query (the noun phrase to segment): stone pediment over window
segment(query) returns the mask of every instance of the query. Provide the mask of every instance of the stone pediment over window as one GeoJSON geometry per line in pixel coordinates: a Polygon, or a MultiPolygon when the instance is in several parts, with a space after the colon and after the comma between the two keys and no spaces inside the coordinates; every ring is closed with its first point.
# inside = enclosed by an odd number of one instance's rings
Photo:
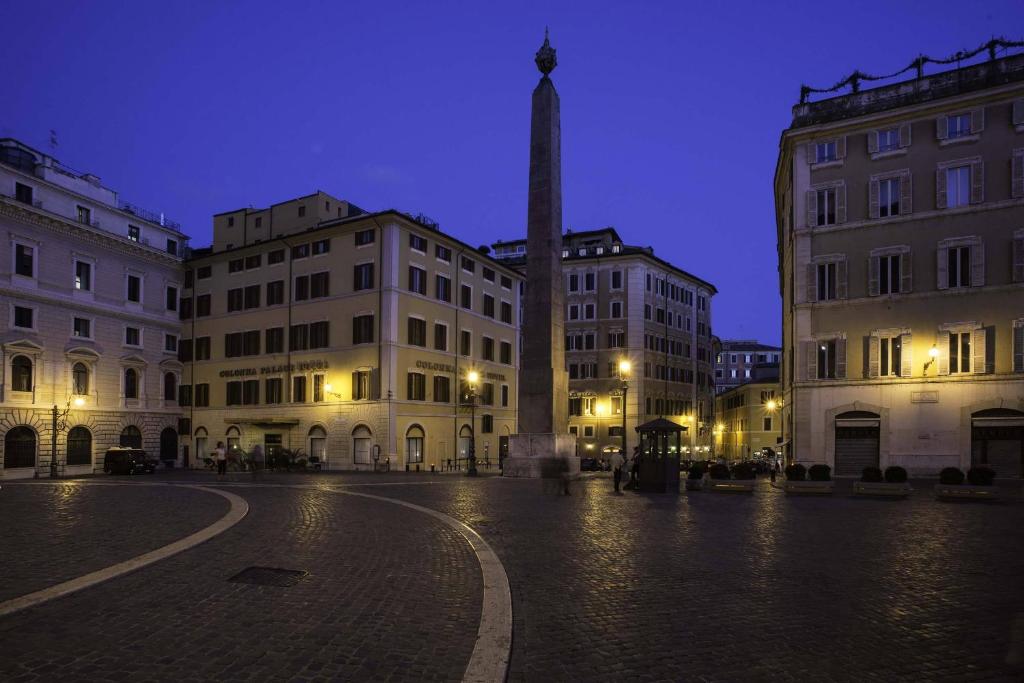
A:
{"type": "Polygon", "coordinates": [[[159,362],[159,367],[163,369],[168,370],[181,371],[183,368],[183,364],[177,360],[171,359],[166,359],[159,362]]]}
{"type": "Polygon", "coordinates": [[[120,361],[122,364],[141,365],[143,366],[148,364],[146,360],[142,357],[138,355],[134,354],[131,354],[120,357],[120,361]]]}
{"type": "Polygon", "coordinates": [[[43,351],[44,347],[36,341],[32,339],[23,337],[19,337],[11,340],[3,342],[3,348],[7,351],[21,351],[33,353],[38,353],[43,351]]]}
{"type": "Polygon", "coordinates": [[[94,361],[98,360],[101,355],[95,348],[78,345],[65,347],[65,356],[72,357],[85,358],[94,361]]]}

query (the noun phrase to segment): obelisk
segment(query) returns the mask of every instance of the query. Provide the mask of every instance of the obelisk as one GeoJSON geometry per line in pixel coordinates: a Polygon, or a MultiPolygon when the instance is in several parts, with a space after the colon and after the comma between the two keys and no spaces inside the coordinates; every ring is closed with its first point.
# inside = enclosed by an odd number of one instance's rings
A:
{"type": "Polygon", "coordinates": [[[575,438],[568,433],[568,375],[565,363],[564,334],[564,285],[562,273],[562,213],[559,97],[549,76],[556,66],[556,51],[552,48],[546,30],[544,42],[534,59],[542,76],[532,95],[528,207],[525,304],[522,322],[522,349],[518,388],[518,432],[510,441],[510,455],[504,466],[505,476],[535,477],[560,470],[553,458],[566,458],[571,472],[578,472],[579,462],[575,455],[575,438]]]}

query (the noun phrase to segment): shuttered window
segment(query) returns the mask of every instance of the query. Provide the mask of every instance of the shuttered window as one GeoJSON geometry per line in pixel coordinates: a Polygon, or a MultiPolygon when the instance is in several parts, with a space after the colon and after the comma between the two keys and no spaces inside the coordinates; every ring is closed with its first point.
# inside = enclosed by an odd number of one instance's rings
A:
{"type": "Polygon", "coordinates": [[[831,258],[819,256],[817,261],[808,265],[807,274],[807,301],[810,302],[846,299],[848,295],[847,289],[847,264],[845,258],[839,257],[831,258]]]}
{"type": "Polygon", "coordinates": [[[1013,236],[1012,257],[1012,278],[1014,282],[1024,282],[1024,228],[1016,230],[1013,236]]]}
{"type": "Polygon", "coordinates": [[[988,341],[986,328],[976,324],[954,326],[940,331],[937,346],[939,353],[939,375],[963,374],[969,373],[982,374],[993,370],[987,359],[988,341]]]}
{"type": "Polygon", "coordinates": [[[867,376],[872,378],[883,377],[912,377],[911,349],[912,345],[912,338],[909,331],[897,331],[874,332],[869,338],[869,346],[867,376]]]}
{"type": "Polygon", "coordinates": [[[984,202],[984,166],[981,156],[963,159],[953,160],[938,164],[936,172],[936,208],[940,209],[961,207],[971,204],[978,204],[984,202]]]}
{"type": "Polygon", "coordinates": [[[908,214],[912,213],[912,181],[909,169],[904,169],[896,172],[874,175],[869,178],[869,218],[882,218],[908,214]]]}
{"type": "Polygon", "coordinates": [[[1019,319],[1013,322],[1013,372],[1020,373],[1024,372],[1024,319],[1019,319]]]}
{"type": "Polygon", "coordinates": [[[818,227],[845,223],[847,219],[846,196],[846,188],[845,183],[839,182],[827,185],[812,187],[807,193],[807,224],[811,227],[818,227]]]}
{"type": "Polygon", "coordinates": [[[868,290],[869,296],[889,295],[903,293],[908,293],[912,291],[912,262],[909,247],[903,246],[873,250],[868,259],[868,290]]]}
{"type": "Polygon", "coordinates": [[[981,286],[985,285],[985,262],[984,245],[979,237],[946,239],[938,244],[937,259],[938,288],[942,289],[981,286]]]}
{"type": "Polygon", "coordinates": [[[842,379],[846,377],[846,362],[847,340],[842,337],[836,337],[803,342],[806,365],[805,378],[813,380],[818,379],[842,379]]]}

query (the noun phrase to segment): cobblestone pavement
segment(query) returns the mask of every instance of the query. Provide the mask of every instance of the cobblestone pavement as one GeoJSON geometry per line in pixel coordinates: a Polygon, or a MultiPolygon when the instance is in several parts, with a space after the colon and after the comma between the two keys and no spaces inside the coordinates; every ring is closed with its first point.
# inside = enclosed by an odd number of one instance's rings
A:
{"type": "MultiPolygon", "coordinates": [[[[473,526],[490,543],[506,567],[513,593],[514,629],[511,681],[586,680],[807,681],[1019,681],[1024,679],[1024,507],[1019,482],[1005,486],[1008,501],[998,504],[935,502],[927,480],[905,501],[853,499],[843,482],[832,498],[787,497],[764,482],[753,495],[700,492],[673,496],[613,495],[609,479],[597,477],[575,483],[571,497],[557,496],[535,481],[394,473],[387,475],[267,475],[258,488],[222,482],[251,503],[250,518],[211,542],[133,575],[0,621],[0,639],[20,645],[15,657],[0,649],[0,678],[72,676],[219,678],[458,678],[470,654],[480,606],[479,571],[465,541],[427,518],[397,507],[319,490],[272,488],[276,484],[307,484],[329,488],[346,486],[439,509],[473,526]],[[309,580],[292,589],[271,589],[225,583],[224,578],[252,563],[313,570],[309,580]],[[106,634],[147,633],[142,647],[109,647],[106,634]]],[[[171,474],[165,481],[208,481],[210,475],[171,474]]]]}
{"type": "Polygon", "coordinates": [[[85,486],[72,482],[51,483],[9,484],[0,485],[0,602],[65,581],[139,555],[172,542],[212,523],[225,514],[229,504],[220,496],[182,487],[117,487],[116,497],[110,487],[85,486]],[[178,514],[182,507],[187,507],[189,515],[178,514]]]}

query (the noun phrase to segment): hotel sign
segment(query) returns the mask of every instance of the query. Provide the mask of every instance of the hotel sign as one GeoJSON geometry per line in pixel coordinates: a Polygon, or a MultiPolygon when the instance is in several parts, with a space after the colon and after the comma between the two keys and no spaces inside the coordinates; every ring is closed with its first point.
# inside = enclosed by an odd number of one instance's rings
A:
{"type": "MultiPolygon", "coordinates": [[[[452,374],[456,374],[456,368],[451,364],[432,362],[431,361],[417,360],[414,366],[418,369],[431,370],[437,372],[442,372],[452,374]]],[[[495,373],[489,372],[481,374],[487,379],[501,381],[505,381],[505,375],[500,373],[495,373]]]]}
{"type": "Polygon", "coordinates": [[[224,370],[219,373],[219,377],[240,377],[253,376],[265,374],[274,374],[288,372],[302,372],[320,370],[326,370],[329,366],[328,362],[324,360],[313,360],[289,364],[281,364],[268,366],[264,366],[259,368],[240,368],[228,370],[224,370]]]}

